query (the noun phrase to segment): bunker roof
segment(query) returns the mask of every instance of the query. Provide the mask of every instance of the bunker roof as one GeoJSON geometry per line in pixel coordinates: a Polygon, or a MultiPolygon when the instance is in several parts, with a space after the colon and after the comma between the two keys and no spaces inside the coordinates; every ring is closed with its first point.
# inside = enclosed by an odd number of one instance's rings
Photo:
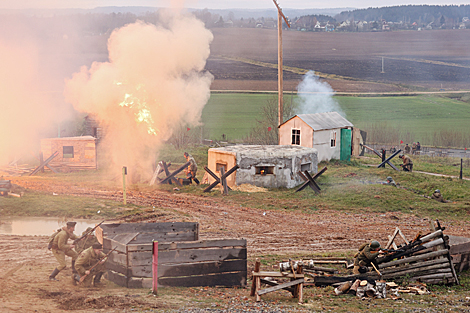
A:
{"type": "Polygon", "coordinates": [[[235,145],[233,146],[229,146],[217,148],[213,148],[209,149],[210,152],[214,152],[227,153],[236,155],[237,153],[240,157],[249,156],[255,156],[260,158],[283,157],[290,157],[297,156],[301,154],[317,153],[317,149],[293,145],[235,145]]]}

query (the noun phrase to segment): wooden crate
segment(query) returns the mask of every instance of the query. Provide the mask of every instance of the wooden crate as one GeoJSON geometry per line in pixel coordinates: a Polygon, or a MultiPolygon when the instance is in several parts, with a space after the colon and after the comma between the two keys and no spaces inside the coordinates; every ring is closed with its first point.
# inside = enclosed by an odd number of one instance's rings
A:
{"type": "MultiPolygon", "coordinates": [[[[181,286],[187,287],[194,286],[246,286],[247,270],[247,252],[245,239],[228,239],[224,240],[212,240],[162,243],[158,244],[158,287],[181,286]]],[[[127,245],[111,239],[104,238],[104,249],[108,250],[117,247],[116,251],[111,254],[107,262],[108,278],[116,284],[130,288],[152,288],[152,266],[153,246],[152,242],[145,244],[133,244],[131,240],[127,245]]]]}
{"type": "Polygon", "coordinates": [[[102,224],[96,231],[98,239],[102,244],[105,252],[116,247],[115,251],[110,255],[107,262],[108,278],[116,284],[130,288],[152,288],[152,278],[153,242],[158,240],[158,287],[171,286],[246,286],[247,268],[247,252],[245,239],[230,239],[198,241],[198,223],[129,223],[125,224],[102,224]]]}

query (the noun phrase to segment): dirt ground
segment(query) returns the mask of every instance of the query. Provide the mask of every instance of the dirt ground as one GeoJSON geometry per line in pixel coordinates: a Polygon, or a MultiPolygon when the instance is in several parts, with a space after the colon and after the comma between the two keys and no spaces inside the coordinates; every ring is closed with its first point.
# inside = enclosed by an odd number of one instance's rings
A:
{"type": "MultiPolygon", "coordinates": [[[[151,192],[128,192],[127,197],[128,203],[172,209],[175,213],[159,214],[158,210],[148,210],[140,215],[127,218],[128,222],[196,221],[200,223],[200,239],[217,238],[247,238],[250,269],[254,257],[261,255],[328,252],[349,250],[353,249],[366,240],[374,238],[383,242],[387,241],[387,237],[398,226],[409,239],[419,232],[428,233],[429,221],[409,214],[395,213],[371,214],[352,214],[323,210],[315,214],[306,214],[289,211],[266,211],[231,204],[229,198],[220,200],[174,192],[155,191],[151,192]]],[[[0,282],[1,290],[0,297],[7,312],[61,312],[72,309],[85,312],[94,311],[121,312],[132,307],[155,309],[173,309],[183,305],[169,295],[155,297],[146,290],[132,290],[118,287],[108,281],[106,288],[86,290],[72,285],[70,279],[71,270],[67,269],[59,274],[60,282],[48,282],[47,277],[57,264],[54,257],[46,248],[47,237],[23,236],[10,236],[2,235],[0,239],[0,282]]],[[[12,182],[28,189],[61,194],[118,200],[122,199],[122,194],[115,190],[93,190],[83,186],[29,181],[25,180],[17,181],[12,182]]],[[[446,235],[470,236],[470,230],[464,221],[446,225],[446,235]]],[[[249,294],[248,289],[231,289],[219,293],[229,292],[234,297],[246,298],[249,294]]],[[[190,287],[187,292],[194,292],[190,287]]]]}

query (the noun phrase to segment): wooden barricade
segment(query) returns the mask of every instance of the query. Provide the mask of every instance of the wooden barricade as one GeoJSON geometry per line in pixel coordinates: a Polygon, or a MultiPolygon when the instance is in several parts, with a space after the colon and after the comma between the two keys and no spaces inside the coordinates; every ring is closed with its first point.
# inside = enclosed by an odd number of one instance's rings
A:
{"type": "Polygon", "coordinates": [[[279,272],[268,272],[260,271],[260,265],[258,259],[255,264],[255,268],[252,274],[253,278],[250,296],[255,296],[257,302],[261,301],[261,295],[275,291],[282,290],[282,289],[287,290],[292,293],[293,297],[298,299],[299,303],[303,303],[303,292],[304,276],[302,266],[299,266],[296,271],[291,272],[293,273],[279,272]],[[283,278],[291,279],[290,281],[283,283],[278,283],[262,279],[266,277],[283,278]],[[261,283],[263,283],[272,286],[264,289],[261,289],[261,283]]]}

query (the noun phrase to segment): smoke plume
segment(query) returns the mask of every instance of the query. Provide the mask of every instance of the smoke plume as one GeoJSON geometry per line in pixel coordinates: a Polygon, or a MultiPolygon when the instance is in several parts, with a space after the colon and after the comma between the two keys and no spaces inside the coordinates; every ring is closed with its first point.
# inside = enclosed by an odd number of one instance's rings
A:
{"type": "Polygon", "coordinates": [[[109,62],[94,62],[90,68],[84,67],[66,82],[65,97],[78,110],[88,113],[98,119],[103,127],[104,137],[101,147],[109,158],[108,163],[115,172],[123,166],[128,166],[130,171],[139,175],[144,173],[151,174],[150,164],[160,143],[170,137],[174,129],[182,124],[198,125],[202,111],[210,96],[210,85],[213,78],[211,74],[203,71],[210,52],[209,46],[213,38],[212,33],[204,27],[203,23],[192,16],[165,10],[160,19],[162,25],[147,24],[139,21],[116,30],[111,35],[108,42],[109,62]]]}
{"type": "Polygon", "coordinates": [[[297,114],[306,114],[330,112],[335,111],[344,117],[345,117],[345,113],[342,111],[340,106],[333,97],[335,92],[327,82],[322,82],[317,75],[315,75],[314,71],[309,71],[304,77],[302,81],[297,87],[298,95],[296,108],[297,114]]]}

